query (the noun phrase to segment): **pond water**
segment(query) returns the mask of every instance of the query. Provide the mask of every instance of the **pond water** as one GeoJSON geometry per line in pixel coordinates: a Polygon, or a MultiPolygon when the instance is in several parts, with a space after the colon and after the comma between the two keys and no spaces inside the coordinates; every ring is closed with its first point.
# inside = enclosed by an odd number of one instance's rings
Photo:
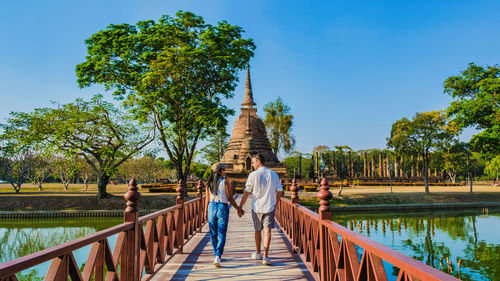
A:
{"type": "MultiPolygon", "coordinates": [[[[88,235],[124,222],[122,218],[75,218],[73,219],[20,219],[12,220],[10,219],[0,220],[0,263],[5,262],[20,257],[88,235]]],[[[44,275],[50,265],[49,261],[24,271],[17,275],[20,281],[27,280],[43,280],[44,275]]],[[[76,262],[81,266],[87,259],[91,245],[89,245],[73,252],[76,262]]],[[[107,238],[112,250],[117,240],[117,235],[107,238]]]]}
{"type": "MultiPolygon", "coordinates": [[[[353,214],[334,216],[333,220],[344,226],[384,245],[463,280],[500,280],[500,209],[490,209],[471,210],[400,213],[391,213],[353,214]],[[460,274],[458,270],[458,263],[461,259],[460,274]],[[448,268],[447,261],[451,262],[452,266],[448,268]]],[[[395,281],[398,271],[389,264],[384,262],[386,272],[392,273],[395,281]]],[[[363,249],[357,249],[359,257],[363,249]]]]}
{"type": "MultiPolygon", "coordinates": [[[[459,212],[441,211],[436,212],[351,214],[335,216],[333,220],[351,229],[393,249],[457,277],[463,280],[500,280],[500,209],[489,209],[487,213],[481,209],[477,210],[464,210],[459,212]],[[445,258],[452,262],[453,270],[449,270],[445,258]],[[457,262],[461,260],[460,274],[459,276],[457,262]],[[443,266],[440,262],[441,257],[443,266]]],[[[122,223],[122,218],[77,218],[73,219],[0,220],[0,263],[30,254],[107,228],[122,223]]],[[[42,280],[49,266],[50,261],[18,274],[19,280],[42,280]]],[[[81,267],[86,260],[90,249],[90,245],[73,252],[75,259],[81,267]]],[[[398,271],[385,262],[386,272],[392,273],[394,281],[398,271]]],[[[116,242],[117,235],[108,239],[112,250],[116,242]]],[[[362,249],[357,249],[360,255],[362,249]]]]}

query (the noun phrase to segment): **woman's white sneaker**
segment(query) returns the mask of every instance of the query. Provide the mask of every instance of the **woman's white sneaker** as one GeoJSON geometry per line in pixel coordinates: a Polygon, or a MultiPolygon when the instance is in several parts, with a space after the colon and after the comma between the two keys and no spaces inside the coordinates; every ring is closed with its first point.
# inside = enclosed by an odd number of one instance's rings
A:
{"type": "Polygon", "coordinates": [[[220,266],[221,260],[219,256],[216,256],[214,260],[214,265],[216,268],[220,268],[220,266]]]}
{"type": "Polygon", "coordinates": [[[254,252],[254,253],[251,254],[251,258],[257,260],[261,260],[263,259],[262,254],[254,252]]]}
{"type": "Polygon", "coordinates": [[[268,258],[270,257],[263,257],[262,262],[262,264],[267,265],[271,265],[272,263],[270,259],[268,258]]]}

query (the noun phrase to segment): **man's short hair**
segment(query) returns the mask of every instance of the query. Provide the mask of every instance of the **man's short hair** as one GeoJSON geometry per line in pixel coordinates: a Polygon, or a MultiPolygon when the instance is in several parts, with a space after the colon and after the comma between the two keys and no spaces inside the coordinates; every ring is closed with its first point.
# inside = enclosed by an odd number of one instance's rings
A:
{"type": "Polygon", "coordinates": [[[264,155],[263,155],[259,153],[256,154],[252,156],[252,157],[260,161],[262,165],[263,164],[264,166],[265,162],[265,158],[264,155]]]}

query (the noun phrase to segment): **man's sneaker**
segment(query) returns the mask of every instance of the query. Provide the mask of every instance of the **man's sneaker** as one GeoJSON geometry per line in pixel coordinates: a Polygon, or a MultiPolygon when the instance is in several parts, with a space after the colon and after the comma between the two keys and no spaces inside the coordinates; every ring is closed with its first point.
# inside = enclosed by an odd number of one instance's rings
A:
{"type": "Polygon", "coordinates": [[[219,256],[216,256],[214,260],[214,265],[216,268],[220,268],[220,266],[221,260],[219,256]]]}
{"type": "Polygon", "coordinates": [[[252,252],[251,258],[257,260],[261,260],[263,259],[262,254],[254,252],[253,254],[252,252]]]}
{"type": "Polygon", "coordinates": [[[266,265],[270,265],[272,264],[270,259],[268,258],[270,257],[263,257],[262,262],[262,264],[266,265]]]}

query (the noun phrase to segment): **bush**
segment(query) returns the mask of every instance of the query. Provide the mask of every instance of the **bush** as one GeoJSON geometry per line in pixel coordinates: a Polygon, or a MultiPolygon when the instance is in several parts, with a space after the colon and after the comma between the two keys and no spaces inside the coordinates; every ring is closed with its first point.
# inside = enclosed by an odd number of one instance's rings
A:
{"type": "MultiPolygon", "coordinates": [[[[392,184],[395,186],[425,186],[424,182],[393,182],[392,184]]],[[[361,182],[360,185],[363,186],[387,186],[391,184],[387,182],[386,182],[361,182]]],[[[456,183],[429,183],[429,186],[459,186],[462,184],[456,183]]]]}
{"type": "Polygon", "coordinates": [[[141,183],[140,188],[149,188],[147,189],[154,188],[171,188],[175,189],[177,188],[177,184],[172,184],[156,183],[152,183],[150,184],[142,184],[141,183]]]}
{"type": "Polygon", "coordinates": [[[154,188],[149,188],[149,192],[153,193],[168,192],[176,192],[176,188],[164,187],[152,187],[154,188]]]}
{"type": "Polygon", "coordinates": [[[316,192],[317,190],[317,186],[304,186],[303,189],[304,192],[316,192]]]}

